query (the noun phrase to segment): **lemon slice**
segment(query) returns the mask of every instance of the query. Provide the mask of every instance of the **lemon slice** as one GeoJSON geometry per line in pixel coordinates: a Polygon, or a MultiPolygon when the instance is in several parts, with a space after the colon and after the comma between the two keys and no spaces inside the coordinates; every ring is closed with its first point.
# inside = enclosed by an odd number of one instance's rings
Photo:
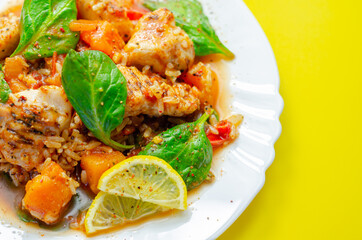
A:
{"type": "Polygon", "coordinates": [[[86,215],[85,222],[86,233],[90,234],[100,230],[111,228],[129,221],[133,221],[154,213],[171,209],[179,209],[183,210],[187,208],[187,191],[185,183],[179,174],[165,161],[156,157],[148,156],[135,156],[119,163],[104,173],[98,183],[98,187],[101,191],[93,201],[86,215]]]}
{"type": "Polygon", "coordinates": [[[149,215],[153,214],[157,212],[168,210],[158,205],[131,198],[121,197],[114,195],[102,192],[100,192],[94,200],[88,211],[86,215],[85,222],[85,229],[88,234],[94,233],[94,232],[111,228],[122,224],[128,222],[136,220],[149,215]]]}
{"type": "Polygon", "coordinates": [[[185,183],[179,174],[165,161],[156,157],[150,156],[135,156],[119,163],[104,173],[98,183],[98,188],[102,191],[110,194],[138,199],[143,201],[170,208],[184,210],[187,208],[187,191],[185,183]]]}

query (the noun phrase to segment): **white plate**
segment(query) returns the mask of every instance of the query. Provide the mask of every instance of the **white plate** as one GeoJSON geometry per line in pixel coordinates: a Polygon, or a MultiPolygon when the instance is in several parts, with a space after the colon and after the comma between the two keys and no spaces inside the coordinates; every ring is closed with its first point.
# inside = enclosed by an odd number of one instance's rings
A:
{"type": "MultiPolygon", "coordinates": [[[[275,157],[274,144],[281,132],[281,127],[279,119],[283,106],[283,102],[279,92],[279,77],[275,59],[271,48],[266,37],[256,20],[243,2],[239,0],[201,0],[206,12],[221,38],[231,50],[235,53],[236,57],[230,64],[231,80],[230,85],[233,98],[231,103],[233,112],[242,113],[246,118],[240,129],[240,136],[233,144],[223,151],[224,155],[213,167],[216,177],[216,182],[203,187],[188,201],[192,203],[188,210],[165,218],[156,219],[109,234],[96,237],[93,239],[211,239],[215,239],[227,229],[239,216],[254,198],[264,184],[266,170],[275,157]]],[[[79,232],[53,232],[31,228],[15,219],[10,222],[3,221],[0,227],[0,239],[20,239],[33,240],[38,239],[41,234],[45,234],[46,239],[86,239],[85,235],[79,232]]],[[[6,1],[0,0],[0,7],[3,7],[6,1]]]]}

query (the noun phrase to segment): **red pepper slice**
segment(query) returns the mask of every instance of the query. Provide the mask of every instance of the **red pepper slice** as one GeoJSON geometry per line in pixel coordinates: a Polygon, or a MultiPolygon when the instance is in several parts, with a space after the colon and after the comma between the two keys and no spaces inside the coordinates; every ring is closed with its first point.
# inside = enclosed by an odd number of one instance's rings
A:
{"type": "Polygon", "coordinates": [[[135,3],[130,9],[127,9],[127,17],[131,20],[138,20],[144,15],[149,12],[148,10],[139,5],[140,4],[135,3]]]}
{"type": "Polygon", "coordinates": [[[142,12],[134,9],[130,9],[128,10],[127,11],[127,17],[131,20],[139,20],[145,13],[146,12],[142,12]]]}
{"type": "Polygon", "coordinates": [[[223,143],[231,139],[230,135],[232,126],[231,123],[225,120],[224,120],[220,122],[215,126],[214,127],[218,130],[219,134],[215,134],[208,130],[206,134],[211,143],[212,147],[217,147],[223,145],[223,143]]]}
{"type": "Polygon", "coordinates": [[[201,70],[194,74],[191,74],[185,71],[186,72],[183,72],[179,78],[180,79],[184,81],[186,83],[192,86],[196,86],[199,90],[202,90],[203,88],[202,81],[201,77],[203,73],[202,70],[201,70]]]}

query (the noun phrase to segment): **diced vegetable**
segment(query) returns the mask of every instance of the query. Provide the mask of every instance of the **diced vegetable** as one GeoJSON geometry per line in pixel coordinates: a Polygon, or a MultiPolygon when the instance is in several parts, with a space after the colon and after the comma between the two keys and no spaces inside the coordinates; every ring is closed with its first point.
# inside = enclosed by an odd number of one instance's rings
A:
{"type": "Polygon", "coordinates": [[[127,81],[112,60],[105,54],[99,51],[86,51],[78,53],[71,49],[64,62],[62,72],[62,84],[70,102],[87,128],[100,140],[107,145],[117,150],[129,149],[133,147],[123,145],[111,139],[111,132],[123,122],[127,97],[127,81]]]}
{"type": "Polygon", "coordinates": [[[200,185],[208,176],[211,166],[213,151],[210,142],[206,136],[204,128],[205,123],[210,115],[206,113],[195,122],[179,125],[166,131],[155,137],[153,141],[145,147],[145,150],[141,151],[138,155],[146,155],[155,156],[163,159],[171,165],[181,176],[185,182],[188,190],[192,189],[200,185]]]}
{"type": "Polygon", "coordinates": [[[19,56],[14,56],[16,57],[11,57],[5,59],[5,63],[4,68],[5,79],[13,93],[15,93],[23,91],[29,88],[24,82],[20,81],[18,77],[19,77],[20,74],[25,74],[28,70],[28,66],[24,58],[19,56]]]}
{"type": "Polygon", "coordinates": [[[92,31],[96,30],[99,23],[100,23],[99,21],[95,21],[89,20],[79,19],[81,20],[77,20],[70,23],[70,27],[69,25],[71,31],[92,31]]]}
{"type": "Polygon", "coordinates": [[[213,127],[216,129],[218,133],[216,134],[211,132],[210,129],[208,130],[206,134],[211,143],[211,144],[213,147],[217,147],[222,145],[226,142],[231,139],[230,135],[232,127],[231,123],[225,120],[224,120],[220,122],[215,126],[213,127]]]}
{"type": "Polygon", "coordinates": [[[26,184],[26,193],[22,202],[23,207],[29,211],[31,215],[47,224],[53,224],[57,222],[72,197],[75,193],[75,189],[79,186],[77,182],[67,176],[63,169],[56,163],[49,160],[44,163],[45,164],[40,174],[26,184]]]}
{"type": "Polygon", "coordinates": [[[80,36],[82,40],[88,44],[92,50],[96,50],[101,51],[111,57],[115,62],[119,61],[121,51],[125,45],[123,40],[118,33],[117,29],[110,23],[106,21],[96,21],[78,20],[73,22],[72,22],[70,26],[73,31],[79,31],[81,32],[80,36]]]}
{"type": "Polygon", "coordinates": [[[127,12],[127,17],[131,20],[136,20],[140,19],[143,15],[149,12],[147,9],[141,6],[136,3],[134,3],[132,7],[126,10],[127,12]]]}
{"type": "Polygon", "coordinates": [[[186,72],[186,71],[182,73],[182,74],[179,78],[185,82],[186,83],[192,85],[190,86],[195,86],[200,90],[202,90],[204,88],[202,82],[202,77],[201,79],[202,74],[202,70],[201,70],[196,73],[192,74],[190,72],[186,72]]]}
{"type": "Polygon", "coordinates": [[[131,20],[127,16],[127,10],[132,8],[134,0],[84,0],[76,0],[78,9],[78,13],[79,19],[95,20],[107,21],[111,23],[117,29],[120,36],[126,41],[131,37],[134,27],[134,25],[131,20]]]}
{"type": "Polygon", "coordinates": [[[127,17],[131,20],[137,20],[141,18],[145,13],[145,12],[138,11],[133,9],[129,9],[131,10],[127,10],[127,17]]]}
{"type": "Polygon", "coordinates": [[[118,163],[122,161],[126,158],[123,154],[117,151],[114,151],[110,153],[92,153],[82,156],[81,163],[81,167],[86,173],[87,179],[91,190],[96,194],[99,192],[98,187],[97,189],[98,182],[103,173],[118,163]]]}
{"type": "Polygon", "coordinates": [[[17,56],[16,57],[6,58],[5,61],[4,69],[6,81],[7,80],[18,78],[19,75],[22,74],[27,71],[28,67],[28,65],[25,60],[24,58],[17,56]]]}
{"type": "Polygon", "coordinates": [[[206,65],[201,62],[193,66],[188,72],[184,72],[179,78],[189,85],[194,86],[199,89],[201,93],[199,98],[202,104],[207,105],[211,105],[215,104],[215,98],[217,95],[218,83],[214,73],[211,69],[210,65],[206,65]]]}

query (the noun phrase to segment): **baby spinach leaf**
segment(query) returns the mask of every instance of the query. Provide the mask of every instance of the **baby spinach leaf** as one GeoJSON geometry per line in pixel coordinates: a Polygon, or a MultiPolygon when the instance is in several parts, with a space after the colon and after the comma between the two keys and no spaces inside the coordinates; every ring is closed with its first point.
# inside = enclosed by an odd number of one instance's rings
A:
{"type": "Polygon", "coordinates": [[[202,6],[197,0],[144,0],[144,6],[153,11],[160,8],[166,8],[173,12],[177,25],[183,29],[193,41],[195,49],[195,54],[198,56],[203,56],[218,53],[223,54],[228,57],[232,57],[235,55],[222,44],[210,23],[208,17],[204,14],[202,6]]]}
{"type": "Polygon", "coordinates": [[[107,55],[99,51],[86,51],[78,53],[73,50],[71,50],[65,59],[62,71],[62,83],[66,94],[70,102],[87,128],[100,140],[107,145],[118,150],[122,150],[134,147],[132,146],[126,146],[113,141],[110,136],[111,132],[122,123],[124,115],[127,96],[127,83],[124,77],[115,64],[107,55]]]}
{"type": "Polygon", "coordinates": [[[4,77],[4,73],[2,72],[0,72],[0,103],[6,103],[9,97],[9,95],[11,92],[11,90],[8,84],[5,80],[4,77]]]}
{"type": "Polygon", "coordinates": [[[213,152],[211,144],[206,135],[204,128],[205,123],[210,115],[206,113],[195,122],[179,125],[164,132],[154,138],[152,142],[147,145],[144,150],[139,153],[139,155],[149,155],[158,157],[165,160],[167,162],[180,174],[189,190],[194,188],[201,184],[207,177],[211,167],[212,158],[213,152]]]}
{"type": "Polygon", "coordinates": [[[79,34],[73,32],[68,28],[71,21],[76,20],[77,16],[76,0],[25,0],[21,13],[20,28],[21,35],[19,45],[11,56],[22,55],[29,60],[53,56],[54,51],[60,54],[67,53],[70,49],[74,49],[79,40],[79,34]]]}
{"type": "Polygon", "coordinates": [[[19,219],[24,222],[29,223],[38,223],[38,221],[31,216],[28,212],[24,210],[19,207],[18,209],[17,207],[16,213],[19,219]]]}

